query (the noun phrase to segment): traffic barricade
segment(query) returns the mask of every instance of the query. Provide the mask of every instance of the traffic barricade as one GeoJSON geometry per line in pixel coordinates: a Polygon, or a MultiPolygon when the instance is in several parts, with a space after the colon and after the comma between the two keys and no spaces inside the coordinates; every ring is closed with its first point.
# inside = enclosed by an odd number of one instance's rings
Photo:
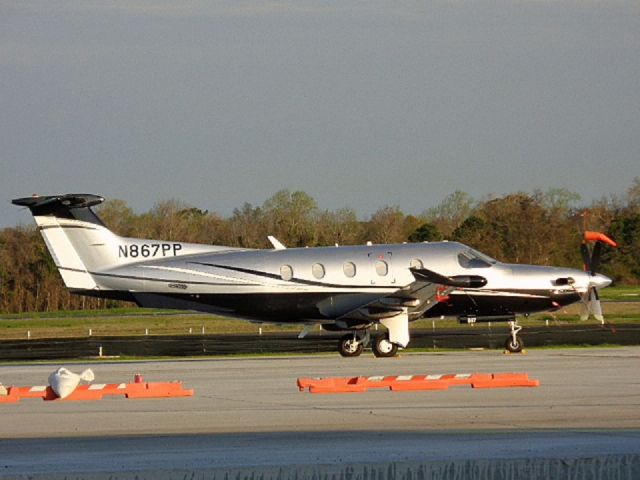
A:
{"type": "Polygon", "coordinates": [[[25,398],[40,398],[45,401],[77,401],[100,400],[107,396],[123,396],[129,399],[148,399],[155,398],[188,397],[193,396],[194,389],[184,389],[181,382],[143,382],[141,376],[137,375],[134,383],[124,383],[79,385],[74,391],[63,399],[59,398],[50,386],[38,386],[22,387],[12,386],[6,387],[6,394],[0,394],[0,403],[16,403],[25,398]]]}
{"type": "Polygon", "coordinates": [[[334,377],[314,378],[301,377],[297,379],[297,384],[300,391],[307,390],[311,393],[327,394],[338,393],[362,393],[371,389],[397,391],[447,390],[450,386],[459,386],[468,385],[473,388],[487,389],[491,388],[536,387],[540,385],[539,380],[530,379],[526,373],[475,373],[471,374],[463,373],[459,374],[383,376],[334,377]]]}

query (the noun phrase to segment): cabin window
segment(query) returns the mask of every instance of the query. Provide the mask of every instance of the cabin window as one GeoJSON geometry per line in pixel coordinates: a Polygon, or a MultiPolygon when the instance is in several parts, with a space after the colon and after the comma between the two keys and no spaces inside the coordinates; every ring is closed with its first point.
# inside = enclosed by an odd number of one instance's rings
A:
{"type": "Polygon", "coordinates": [[[464,268],[485,268],[489,267],[497,261],[493,259],[472,249],[469,249],[459,254],[458,255],[458,263],[464,268]]]}
{"type": "Polygon", "coordinates": [[[282,265],[280,268],[280,275],[283,280],[288,281],[292,279],[293,277],[293,270],[291,266],[289,265],[282,265]]]}
{"type": "Polygon", "coordinates": [[[376,273],[380,276],[386,276],[388,273],[388,265],[385,261],[381,260],[377,260],[375,263],[375,267],[376,273]]]}
{"type": "Polygon", "coordinates": [[[315,263],[312,267],[312,272],[313,276],[317,279],[322,279],[325,275],[325,269],[323,265],[319,263],[315,263]]]}
{"type": "Polygon", "coordinates": [[[356,274],[356,267],[354,263],[352,262],[345,262],[343,265],[343,271],[345,276],[351,278],[355,276],[356,274]]]}
{"type": "Polygon", "coordinates": [[[423,263],[420,259],[416,258],[414,258],[410,260],[410,268],[421,269],[425,268],[424,267],[423,263]]]}

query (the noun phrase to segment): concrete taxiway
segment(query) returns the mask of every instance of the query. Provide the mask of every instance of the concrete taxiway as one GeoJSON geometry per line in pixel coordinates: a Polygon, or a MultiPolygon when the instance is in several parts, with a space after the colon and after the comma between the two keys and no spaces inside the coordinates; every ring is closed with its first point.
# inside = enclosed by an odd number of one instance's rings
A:
{"type": "MultiPolygon", "coordinates": [[[[521,461],[526,468],[554,468],[549,462],[558,461],[567,468],[567,460],[600,462],[594,465],[574,464],[575,468],[621,470],[632,477],[640,472],[640,348],[532,350],[526,355],[504,355],[496,350],[404,355],[396,359],[376,359],[368,355],[353,359],[325,356],[116,363],[65,366],[77,372],[90,365],[99,383],[129,382],[137,372],[148,381],[181,380],[186,388],[196,389],[194,398],[138,400],[110,397],[95,402],[46,402],[26,399],[17,404],[0,404],[0,478],[43,478],[58,475],[62,478],[182,478],[190,472],[230,472],[276,472],[270,477],[286,478],[283,468],[296,468],[295,475],[306,476],[310,468],[325,468],[318,475],[337,468],[364,468],[378,464],[382,472],[375,478],[386,478],[392,468],[435,468],[442,462],[453,462],[459,469],[484,467],[488,473],[503,461],[511,469],[521,461]],[[483,390],[455,386],[446,391],[402,392],[374,391],[358,394],[314,395],[297,391],[297,377],[404,375],[475,372],[525,372],[541,382],[541,387],[483,390]]],[[[41,385],[59,364],[13,365],[0,367],[0,382],[9,385],[41,385]]]]}

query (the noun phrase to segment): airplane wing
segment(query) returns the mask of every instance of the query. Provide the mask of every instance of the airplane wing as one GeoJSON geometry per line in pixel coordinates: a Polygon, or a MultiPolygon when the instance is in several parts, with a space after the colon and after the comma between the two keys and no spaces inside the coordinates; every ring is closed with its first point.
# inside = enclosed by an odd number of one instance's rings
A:
{"type": "Polygon", "coordinates": [[[359,321],[368,323],[396,316],[406,310],[410,320],[415,320],[423,316],[426,312],[440,301],[446,298],[449,293],[458,288],[479,288],[488,283],[484,277],[476,276],[460,276],[448,277],[426,269],[410,268],[416,281],[388,295],[380,297],[341,316],[336,320],[353,324],[359,321]]]}

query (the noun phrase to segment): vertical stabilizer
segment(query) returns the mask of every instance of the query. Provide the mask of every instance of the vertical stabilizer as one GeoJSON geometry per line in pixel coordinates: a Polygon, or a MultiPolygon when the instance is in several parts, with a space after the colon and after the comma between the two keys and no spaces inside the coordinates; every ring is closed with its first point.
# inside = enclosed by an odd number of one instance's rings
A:
{"type": "Polygon", "coordinates": [[[118,236],[108,229],[91,209],[105,200],[100,196],[88,194],[66,194],[54,196],[37,196],[14,199],[13,204],[29,208],[66,285],[69,289],[80,290],[112,289],[108,286],[104,287],[104,279],[110,275],[109,271],[118,267],[153,260],[160,260],[180,256],[226,250],[230,248],[196,244],[131,238],[118,236]],[[103,280],[102,287],[99,279],[103,280]]]}
{"type": "Polygon", "coordinates": [[[90,207],[105,200],[101,197],[89,194],[67,194],[56,196],[37,196],[15,199],[12,204],[28,207],[33,215],[39,230],[67,287],[74,289],[92,290],[98,288],[90,272],[108,265],[112,260],[105,247],[117,237],[106,228],[90,207]]]}

